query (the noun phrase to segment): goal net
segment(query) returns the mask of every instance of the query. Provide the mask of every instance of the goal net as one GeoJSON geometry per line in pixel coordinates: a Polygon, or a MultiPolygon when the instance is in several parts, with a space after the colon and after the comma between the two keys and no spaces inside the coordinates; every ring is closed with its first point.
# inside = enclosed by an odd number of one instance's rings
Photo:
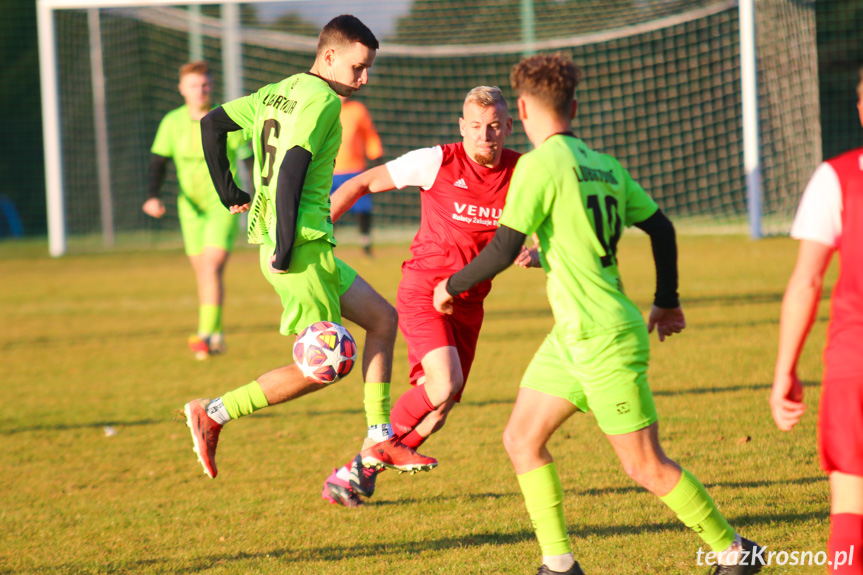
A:
{"type": "MultiPolygon", "coordinates": [[[[737,1],[615,0],[406,0],[386,2],[321,0],[316,2],[250,3],[240,5],[239,38],[242,94],[311,67],[318,29],[333,15],[355,13],[375,31],[382,43],[369,83],[356,97],[368,107],[383,141],[386,161],[416,148],[459,140],[457,121],[465,93],[475,85],[500,85],[515,110],[508,79],[511,68],[525,53],[563,51],[584,69],[574,130],[589,146],[616,156],[683,231],[747,233],[747,187],[743,164],[740,39],[737,1]]],[[[56,41],[64,234],[79,245],[100,244],[109,224],[114,242],[177,242],[176,179],[171,177],[162,190],[170,213],[161,221],[150,220],[140,210],[146,196],[149,150],[159,122],[166,112],[183,104],[176,87],[178,68],[197,54],[207,60],[215,76],[215,102],[225,101],[224,7],[156,6],[142,5],[98,9],[98,27],[94,29],[92,8],[56,8],[51,11],[56,41]],[[98,142],[99,93],[103,93],[107,159],[98,142]],[[108,178],[109,199],[99,192],[99,176],[108,178]],[[93,77],[94,65],[101,66],[102,88],[93,77]],[[92,30],[98,30],[98,43],[93,43],[92,30]]],[[[806,180],[821,157],[814,6],[797,0],[764,0],[757,3],[758,106],[761,150],[763,231],[769,234],[786,233],[806,180]]],[[[419,217],[419,199],[415,189],[375,196],[375,228],[415,227],[419,217]]],[[[508,146],[526,152],[531,147],[517,121],[508,146]]]]}

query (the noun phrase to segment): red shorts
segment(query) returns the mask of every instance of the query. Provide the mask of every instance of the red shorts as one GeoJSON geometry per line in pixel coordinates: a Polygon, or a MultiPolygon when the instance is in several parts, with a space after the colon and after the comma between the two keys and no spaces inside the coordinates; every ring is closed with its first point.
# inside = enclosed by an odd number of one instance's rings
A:
{"type": "Polygon", "coordinates": [[[820,457],[823,469],[829,473],[834,471],[863,477],[863,375],[851,377],[846,376],[838,377],[825,373],[821,394],[818,432],[820,457]]]}
{"type": "MultiPolygon", "coordinates": [[[[443,347],[451,346],[456,348],[460,361],[465,385],[475,356],[476,346],[483,319],[484,312],[482,302],[467,302],[458,298],[454,300],[453,314],[445,315],[438,313],[433,306],[433,288],[441,278],[418,278],[411,274],[406,274],[399,286],[397,296],[397,308],[399,315],[399,326],[408,345],[408,357],[410,365],[410,384],[415,385],[424,374],[421,362],[428,352],[443,347]]],[[[460,402],[464,387],[452,398],[460,402]]]]}

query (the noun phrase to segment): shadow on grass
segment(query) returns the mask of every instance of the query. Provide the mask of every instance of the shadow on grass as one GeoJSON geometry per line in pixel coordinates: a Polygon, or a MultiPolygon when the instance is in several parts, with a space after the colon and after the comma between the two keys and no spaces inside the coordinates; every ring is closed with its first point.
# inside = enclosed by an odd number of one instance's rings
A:
{"type": "MultiPolygon", "coordinates": [[[[783,485],[805,485],[828,481],[826,476],[816,476],[814,477],[804,477],[784,480],[770,481],[766,480],[760,481],[736,482],[717,482],[705,483],[705,487],[709,490],[718,487],[734,489],[754,488],[783,485]]],[[[610,487],[583,489],[563,489],[567,496],[593,496],[616,495],[625,495],[633,493],[646,493],[645,489],[636,485],[627,485],[629,486],[610,487]]]]}
{"type": "MultiPolygon", "coordinates": [[[[772,388],[772,383],[765,383],[763,384],[743,384],[718,387],[715,386],[711,387],[687,388],[675,389],[653,390],[653,396],[660,396],[697,395],[741,391],[751,391],[768,390],[772,388]]],[[[820,381],[804,381],[802,384],[804,388],[820,387],[820,381]]]]}
{"type": "MultiPolygon", "coordinates": [[[[190,332],[189,328],[152,328],[150,329],[137,329],[133,331],[122,331],[106,330],[88,334],[70,333],[54,336],[16,337],[7,341],[0,341],[0,351],[33,346],[78,345],[93,343],[104,343],[106,339],[125,341],[135,341],[145,339],[177,339],[185,341],[190,332]]],[[[231,338],[243,334],[254,334],[271,332],[274,336],[278,335],[278,325],[274,322],[231,326],[230,334],[231,338]]]]}
{"type": "MultiPolygon", "coordinates": [[[[368,504],[375,506],[412,505],[418,505],[430,503],[445,504],[460,500],[466,500],[473,501],[477,500],[518,499],[522,497],[522,493],[514,490],[509,492],[490,492],[466,494],[455,496],[440,495],[432,497],[414,498],[401,498],[396,500],[378,499],[368,504]]],[[[774,481],[768,480],[741,482],[719,482],[705,483],[706,488],[711,489],[717,487],[736,489],[753,488],[787,485],[806,485],[827,481],[825,476],[813,476],[774,481]]],[[[634,484],[621,486],[589,488],[564,488],[565,497],[572,497],[616,495],[627,495],[635,493],[647,493],[646,489],[634,484]]]]}
{"type": "Polygon", "coordinates": [[[804,485],[818,483],[826,483],[828,479],[826,475],[824,476],[804,477],[779,481],[755,481],[733,482],[717,482],[706,484],[706,487],[719,486],[726,488],[754,488],[778,485],[804,485]]]}
{"type": "MultiPolygon", "coordinates": [[[[370,559],[396,562],[428,553],[488,546],[502,547],[535,542],[534,531],[519,530],[511,532],[490,532],[468,533],[462,536],[429,540],[425,539],[406,541],[387,541],[378,543],[365,541],[354,544],[334,545],[302,549],[278,548],[252,553],[210,555],[183,562],[182,566],[167,561],[162,566],[154,559],[127,562],[124,567],[131,570],[147,569],[151,572],[196,573],[212,569],[215,565],[226,566],[240,562],[273,559],[290,564],[325,562],[337,562],[349,559],[370,559]]],[[[677,520],[669,519],[668,521],[633,524],[603,525],[570,525],[568,531],[571,538],[634,536],[643,534],[690,533],[689,529],[677,520]]],[[[814,520],[825,521],[829,515],[825,512],[744,515],[729,517],[729,521],[736,526],[751,526],[757,532],[757,525],[776,522],[799,524],[814,520]]],[[[58,567],[58,571],[64,573],[83,573],[79,566],[68,564],[58,567]]],[[[693,537],[692,546],[698,546],[698,539],[693,537]]],[[[748,533],[756,538],[758,533],[748,533]]]]}
{"type": "Polygon", "coordinates": [[[106,427],[132,427],[164,424],[175,421],[171,419],[145,419],[134,421],[108,420],[96,422],[73,424],[41,425],[14,428],[10,429],[0,429],[0,435],[12,435],[27,432],[52,431],[65,431],[81,429],[100,429],[106,427]]]}
{"type": "MultiPolygon", "coordinates": [[[[130,560],[103,565],[69,563],[57,565],[42,572],[67,574],[117,572],[152,573],[196,573],[209,570],[216,566],[230,566],[241,562],[274,559],[290,564],[322,562],[336,562],[347,559],[370,559],[399,561],[426,553],[487,546],[506,546],[535,542],[534,532],[526,529],[509,532],[488,532],[466,533],[462,536],[404,541],[361,542],[356,544],[334,545],[303,549],[275,548],[252,553],[220,554],[199,557],[191,560],[151,559],[130,560]]],[[[645,534],[689,533],[689,529],[670,516],[666,521],[614,525],[572,524],[567,528],[571,538],[630,536],[645,534]]],[[[799,513],[787,512],[729,516],[728,521],[736,527],[751,527],[746,534],[757,538],[758,525],[777,523],[797,525],[815,520],[823,522],[829,518],[827,507],[822,511],[799,513]]],[[[487,492],[455,497],[441,497],[375,501],[374,505],[409,505],[462,498],[475,499],[521,498],[519,492],[499,493],[487,492]]],[[[823,481],[823,477],[802,477],[780,481],[765,481],[718,483],[712,485],[735,488],[759,487],[780,484],[795,485],[808,484],[823,481]]],[[[580,490],[566,489],[566,495],[626,495],[644,489],[634,486],[580,490]]],[[[698,538],[693,538],[692,545],[698,545],[698,538]]],[[[0,569],[0,575],[11,572],[0,569]]]]}
{"type": "MultiPolygon", "coordinates": [[[[785,292],[778,291],[772,292],[741,294],[726,294],[696,297],[682,297],[682,304],[684,309],[688,307],[706,307],[720,305],[758,304],[767,303],[781,303],[785,292]]],[[[832,286],[827,286],[822,291],[821,300],[828,300],[832,291],[832,286]]],[[[647,302],[648,305],[653,302],[647,302]]]]}

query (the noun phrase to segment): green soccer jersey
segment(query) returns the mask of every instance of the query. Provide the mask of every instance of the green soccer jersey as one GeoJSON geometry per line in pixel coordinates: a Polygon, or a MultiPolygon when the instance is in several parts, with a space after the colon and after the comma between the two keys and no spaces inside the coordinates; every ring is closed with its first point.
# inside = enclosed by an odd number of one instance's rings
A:
{"type": "Polygon", "coordinates": [[[530,153],[521,156],[512,177],[504,209],[499,223],[527,235],[536,233],[540,243],[540,261],[547,274],[547,293],[556,321],[571,335],[586,337],[613,332],[644,322],[640,312],[624,293],[617,265],[616,249],[623,227],[646,220],[659,208],[615,158],[591,150],[580,140],[570,135],[554,135],[530,153]]]}
{"type": "MultiPolygon", "coordinates": [[[[218,194],[213,185],[203,153],[200,122],[191,118],[185,105],[166,114],[159,126],[151,150],[152,154],[172,158],[176,168],[180,191],[198,210],[205,212],[221,204],[218,194]]],[[[237,174],[237,160],[247,158],[250,153],[240,132],[229,134],[227,145],[232,174],[237,174]]]]}
{"type": "Polygon", "coordinates": [[[298,211],[294,247],[323,237],[335,245],[329,198],[335,159],[341,143],[341,126],[339,120],[341,103],[336,94],[323,79],[309,73],[300,73],[278,83],[265,86],[253,94],[227,103],[223,107],[230,118],[243,128],[243,134],[254,142],[255,165],[254,176],[256,195],[250,212],[249,225],[249,243],[276,245],[276,192],[279,172],[285,153],[297,145],[311,153],[312,157],[304,182],[298,211]]]}

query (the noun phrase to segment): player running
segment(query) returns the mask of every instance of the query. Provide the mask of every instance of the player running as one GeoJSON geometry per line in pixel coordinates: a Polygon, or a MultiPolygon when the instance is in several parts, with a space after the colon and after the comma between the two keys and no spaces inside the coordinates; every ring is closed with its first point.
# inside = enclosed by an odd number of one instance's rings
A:
{"type": "MultiPolygon", "coordinates": [[[[202,121],[202,136],[207,165],[223,203],[234,213],[250,211],[250,196],[235,185],[226,153],[226,134],[240,130],[254,142],[256,194],[249,218],[249,243],[260,244],[260,263],[262,271],[282,300],[281,334],[291,335],[320,320],[340,323],[343,315],[367,331],[363,360],[365,400],[372,450],[363,454],[368,463],[410,471],[435,467],[436,460],[419,455],[396,440],[389,422],[389,385],[397,326],[396,310],[345,263],[333,257],[334,238],[329,209],[329,197],[335,157],[341,140],[339,95],[349,95],[366,85],[379,41],[363,23],[349,14],[333,18],[321,31],[315,62],[309,72],[297,74],[212,110],[202,121]]],[[[252,382],[211,401],[202,399],[186,403],[185,410],[196,452],[207,476],[216,478],[215,451],[222,426],[229,421],[320,389],[321,385],[308,381],[294,363],[265,373],[252,382]]]]}
{"type": "MultiPolygon", "coordinates": [[[[823,278],[834,252],[841,254],[841,271],[833,291],[826,349],[823,356],[824,368],[818,425],[819,448],[822,467],[829,475],[831,496],[829,552],[833,564],[831,572],[840,575],[863,575],[863,360],[860,353],[863,336],[863,148],[858,148],[821,163],[812,176],[804,192],[791,231],[792,237],[801,240],[796,265],[788,284],[782,304],[779,348],[770,403],[773,417],[778,428],[788,432],[798,423],[805,410],[802,385],[797,375],[797,364],[810,329],[815,319],[822,291],[823,278]]],[[[863,68],[857,88],[859,118],[863,126],[863,68]]]]}
{"type": "MultiPolygon", "coordinates": [[[[370,169],[342,185],[331,198],[333,219],[337,220],[354,202],[368,194],[412,186],[421,187],[421,224],[411,246],[412,258],[404,262],[397,297],[399,325],[408,345],[411,388],[398,399],[390,415],[394,431],[405,445],[416,449],[433,433],[442,428],[451,409],[459,402],[474,358],[477,341],[483,318],[483,302],[491,287],[491,281],[483,282],[457,299],[452,316],[442,316],[432,309],[432,296],[436,282],[464,266],[491,240],[504,204],[509,182],[519,154],[503,147],[512,130],[512,118],[499,88],[481,86],[473,89],[466,96],[459,124],[462,142],[415,150],[383,165],[370,169]]],[[[377,470],[363,467],[363,458],[359,454],[351,462],[335,471],[325,480],[322,497],[330,502],[352,507],[363,504],[358,496],[371,497],[375,489],[377,470]]]]}
{"type": "MultiPolygon", "coordinates": [[[[180,68],[178,89],[185,101],[184,105],[168,113],[160,122],[152,148],[149,178],[149,197],[143,205],[143,211],[151,217],[160,218],[167,212],[159,195],[165,176],[168,161],[173,160],[176,168],[180,191],[177,206],[185,250],[195,272],[198,287],[199,317],[197,333],[189,338],[188,343],[196,358],[202,360],[225,351],[222,322],[222,309],[224,297],[223,274],[238,233],[238,218],[224,208],[210,178],[202,148],[200,121],[212,108],[212,80],[208,65],[201,61],[186,63],[180,68]]],[[[235,175],[237,160],[248,158],[251,153],[240,132],[229,135],[226,144],[227,155],[235,175]]]]}
{"type": "Polygon", "coordinates": [[[593,151],[573,135],[570,125],[577,108],[574,92],[582,71],[561,55],[538,55],[524,60],[513,69],[510,82],[518,94],[518,114],[535,149],[522,156],[514,173],[498,230],[489,245],[464,269],[436,285],[434,303],[438,312],[453,313],[453,299],[504,270],[519,252],[527,235],[537,233],[540,245],[540,261],[548,276],[547,290],[556,323],[527,368],[504,436],[504,444],[514,468],[542,550],[543,563],[537,574],[584,574],[573,556],[563,513],[563,491],[547,442],[562,423],[575,413],[592,410],[629,476],[656,495],[715,551],[720,553],[715,573],[743,575],[760,571],[761,564],[751,565],[757,545],[736,535],[699,481],[666,456],[659,444],[657,414],[646,376],[649,352],[648,333],[657,330],[661,341],[686,327],[678,299],[675,230],[670,222],[615,158],[593,151]],[[637,307],[623,293],[615,254],[623,226],[635,225],[650,235],[657,269],[657,289],[647,328],[637,307]]]}

